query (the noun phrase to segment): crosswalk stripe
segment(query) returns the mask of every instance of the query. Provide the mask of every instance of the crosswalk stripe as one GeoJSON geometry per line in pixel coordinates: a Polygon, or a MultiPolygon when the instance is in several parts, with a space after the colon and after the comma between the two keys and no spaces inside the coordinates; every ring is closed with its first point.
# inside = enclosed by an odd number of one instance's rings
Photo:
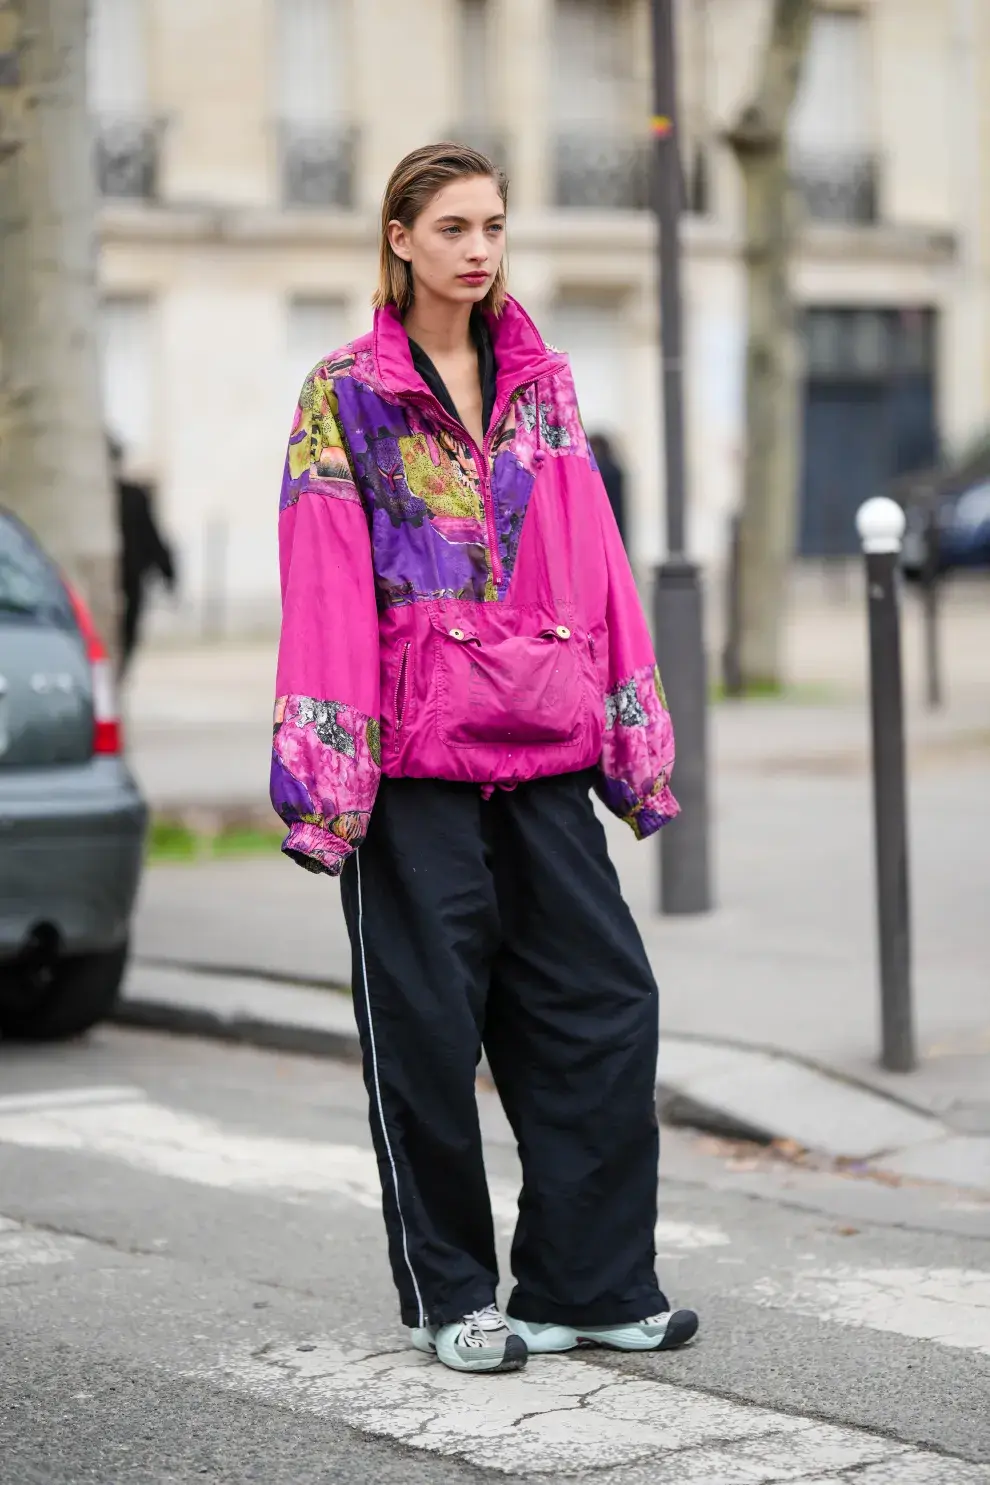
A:
{"type": "MultiPolygon", "coordinates": [[[[650,1485],[763,1485],[794,1479],[814,1485],[990,1485],[990,1468],[936,1455],[857,1428],[831,1424],[588,1363],[573,1357],[535,1357],[523,1373],[489,1379],[455,1373],[409,1349],[373,1352],[320,1337],[304,1341],[235,1345],[195,1367],[158,1363],[163,1371],[265,1404],[334,1420],[341,1425],[449,1459],[458,1459],[495,1474],[537,1476],[648,1464],[650,1485]]],[[[89,1240],[41,1232],[0,1216],[0,1271],[58,1262],[101,1249],[89,1240]]],[[[62,1288],[60,1304],[72,1293],[62,1288]]]]}
{"type": "Polygon", "coordinates": [[[74,1260],[87,1245],[85,1240],[66,1235],[50,1233],[24,1227],[11,1219],[0,1217],[0,1279],[39,1265],[51,1265],[74,1260]]]}
{"type": "Polygon", "coordinates": [[[844,1266],[825,1270],[800,1272],[787,1281],[768,1278],[759,1281],[747,1297],[765,1306],[813,1316],[818,1320],[888,1332],[990,1355],[990,1273],[978,1270],[902,1268],[856,1268],[844,1266]]]}
{"type": "Polygon", "coordinates": [[[25,1094],[0,1095],[0,1116],[7,1112],[49,1109],[104,1104],[117,1105],[135,1100],[143,1100],[145,1096],[141,1089],[127,1086],[117,1087],[103,1086],[50,1090],[25,1094]]]}
{"type": "Polygon", "coordinates": [[[270,1346],[253,1353],[246,1347],[225,1357],[219,1368],[195,1373],[210,1383],[275,1404],[338,1419],[351,1427],[499,1473],[540,1474],[599,1469],[649,1461],[651,1485],[718,1481],[720,1485],[754,1485],[793,1478],[868,1479],[863,1467],[890,1463],[895,1472],[879,1477],[892,1483],[914,1478],[921,1485],[964,1485],[990,1482],[990,1469],[975,1471],[870,1433],[724,1399],[662,1382],[630,1376],[568,1357],[536,1357],[522,1374],[489,1379],[455,1373],[413,1352],[364,1354],[327,1340],[296,1346],[270,1346]],[[913,1476],[896,1471],[921,1468],[913,1476]]]}
{"type": "MultiPolygon", "coordinates": [[[[123,1161],[134,1169],[215,1189],[294,1197],[336,1196],[369,1210],[380,1210],[381,1190],[374,1152],[357,1146],[266,1135],[228,1128],[213,1120],[156,1104],[139,1089],[91,1089],[89,1101],[79,1101],[80,1090],[58,1091],[0,1101],[0,1143],[71,1152],[123,1161]]],[[[831,1269],[803,1268],[791,1274],[776,1274],[735,1290],[737,1296],[762,1306],[807,1315],[821,1321],[881,1331],[990,1355],[990,1274],[979,1270],[849,1267],[831,1269]]],[[[731,1238],[719,1228],[661,1219],[655,1231],[661,1257],[727,1246],[731,1238]]],[[[512,1182],[494,1177],[489,1183],[495,1223],[504,1232],[511,1232],[516,1222],[518,1191],[512,1182]]]]}
{"type": "MultiPolygon", "coordinates": [[[[124,1096],[119,1102],[95,1097],[89,1105],[73,1104],[60,1097],[25,1108],[0,1109],[0,1142],[39,1148],[75,1151],[122,1160],[136,1169],[213,1188],[299,1195],[336,1195],[373,1210],[381,1209],[380,1179],[374,1153],[366,1148],[234,1131],[208,1119],[167,1108],[144,1098],[139,1090],[119,1090],[124,1096]]],[[[657,1225],[657,1243],[663,1252],[680,1252],[729,1244],[729,1236],[715,1228],[662,1220],[657,1225]]],[[[503,1231],[512,1232],[518,1215],[518,1188],[511,1182],[491,1177],[489,1187],[494,1221],[503,1231]]]]}
{"type": "Polygon", "coordinates": [[[125,1103],[95,1103],[89,1106],[62,1105],[14,1112],[0,1111],[0,1140],[22,1146],[67,1151],[117,1159],[136,1169],[221,1190],[271,1192],[306,1195],[337,1194],[366,1207],[380,1209],[381,1197],[376,1161],[370,1151],[357,1147],[263,1135],[227,1129],[213,1121],[140,1099],[125,1103]]]}

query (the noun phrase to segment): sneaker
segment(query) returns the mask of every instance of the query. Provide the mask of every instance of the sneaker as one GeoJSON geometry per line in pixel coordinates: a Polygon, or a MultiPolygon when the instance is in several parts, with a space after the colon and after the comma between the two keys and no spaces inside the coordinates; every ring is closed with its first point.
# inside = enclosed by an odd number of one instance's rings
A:
{"type": "Polygon", "coordinates": [[[424,1354],[435,1354],[442,1363],[454,1370],[470,1372],[507,1372],[523,1369],[528,1358],[528,1350],[524,1339],[514,1332],[496,1306],[491,1305],[466,1315],[460,1320],[440,1327],[413,1328],[412,1345],[424,1354]]]}
{"type": "Polygon", "coordinates": [[[525,1342],[529,1353],[542,1354],[571,1350],[579,1346],[597,1346],[626,1351],[672,1350],[684,1345],[694,1337],[699,1327],[699,1319],[695,1312],[685,1309],[658,1314],[638,1322],[609,1326],[573,1327],[550,1323],[533,1323],[509,1317],[509,1322],[515,1334],[525,1342]]]}

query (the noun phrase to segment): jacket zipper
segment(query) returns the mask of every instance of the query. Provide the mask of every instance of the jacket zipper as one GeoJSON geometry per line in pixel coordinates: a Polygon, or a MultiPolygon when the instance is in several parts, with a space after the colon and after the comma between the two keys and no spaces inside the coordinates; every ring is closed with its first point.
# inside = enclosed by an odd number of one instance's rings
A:
{"type": "Polygon", "coordinates": [[[430,395],[415,394],[417,402],[428,402],[431,412],[440,413],[440,419],[447,428],[465,438],[470,449],[481,481],[481,493],[486,525],[492,580],[497,589],[503,579],[504,571],[499,553],[492,491],[489,470],[488,450],[503,421],[514,398],[523,390],[538,381],[538,374],[529,377],[510,391],[499,412],[496,404],[488,431],[480,449],[463,424],[451,418],[436,398],[430,395]]]}
{"type": "Polygon", "coordinates": [[[450,431],[455,432],[457,436],[467,442],[477,469],[481,486],[481,496],[484,513],[492,579],[496,587],[502,582],[503,570],[497,546],[497,537],[490,481],[488,474],[487,437],[483,448],[479,448],[464,425],[449,416],[438,401],[431,396],[426,399],[417,393],[416,400],[421,403],[428,402],[431,413],[440,415],[438,420],[450,431]]]}
{"type": "Polygon", "coordinates": [[[482,457],[484,465],[483,471],[479,471],[482,481],[482,501],[485,514],[490,555],[492,580],[497,590],[503,580],[503,570],[498,548],[497,531],[495,522],[494,503],[488,471],[487,454],[483,452],[482,457]]]}
{"type": "Polygon", "coordinates": [[[403,646],[395,688],[393,710],[395,721],[394,738],[396,747],[403,727],[406,704],[408,660],[411,642],[406,642],[403,646]]]}

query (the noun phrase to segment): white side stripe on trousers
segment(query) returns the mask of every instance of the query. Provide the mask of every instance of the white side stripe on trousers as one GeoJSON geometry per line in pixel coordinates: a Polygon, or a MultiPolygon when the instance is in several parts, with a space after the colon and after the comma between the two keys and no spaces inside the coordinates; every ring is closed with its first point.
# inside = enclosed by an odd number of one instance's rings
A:
{"type": "Polygon", "coordinates": [[[358,912],[358,936],[361,956],[362,976],[373,1074],[377,1106],[382,1134],[391,1170],[394,1193],[401,1231],[403,1254],[413,1287],[419,1312],[419,1326],[426,1326],[426,1317],[420,1290],[409,1255],[406,1226],[401,1208],[397,1171],[384,1115],[379,1076],[377,1053],[370,998],[363,931],[363,900],[359,851],[354,854],[357,878],[358,912]]]}

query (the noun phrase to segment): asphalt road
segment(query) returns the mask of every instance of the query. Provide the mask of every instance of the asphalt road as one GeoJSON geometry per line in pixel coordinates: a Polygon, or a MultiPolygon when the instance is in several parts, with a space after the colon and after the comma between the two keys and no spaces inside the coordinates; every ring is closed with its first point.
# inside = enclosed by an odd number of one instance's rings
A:
{"type": "MultiPolygon", "coordinates": [[[[162,1485],[190,1481],[300,1485],[592,1479],[602,1485],[752,1485],[779,1480],[860,1485],[990,1485],[990,1200],[938,1186],[900,1188],[753,1159],[684,1131],[666,1133],[657,1260],[665,1289],[703,1314],[700,1339],[683,1353],[635,1358],[599,1352],[534,1360],[520,1377],[459,1377],[407,1349],[387,1271],[362,1085],[353,1067],[107,1028],[83,1044],[51,1049],[0,1048],[0,1477],[5,1485],[162,1485]]],[[[492,1093],[480,1091],[496,1220],[507,1250],[517,1182],[514,1149],[492,1093]]]]}

